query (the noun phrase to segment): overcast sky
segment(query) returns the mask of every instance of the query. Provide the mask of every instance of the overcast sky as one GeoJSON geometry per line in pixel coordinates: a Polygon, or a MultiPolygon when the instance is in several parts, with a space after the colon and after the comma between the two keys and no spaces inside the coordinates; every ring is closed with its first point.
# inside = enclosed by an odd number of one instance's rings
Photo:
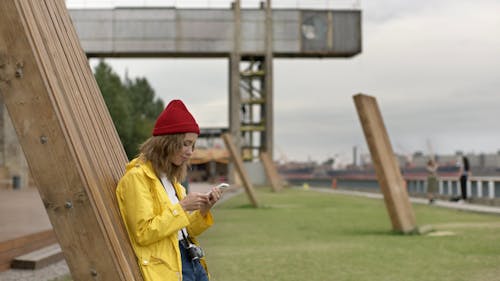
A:
{"type": "MultiPolygon", "coordinates": [[[[495,153],[500,150],[500,15],[500,0],[420,0],[379,0],[360,2],[363,15],[363,52],[349,59],[332,58],[324,59],[275,59],[274,66],[275,160],[286,154],[288,160],[313,160],[322,161],[329,157],[335,157],[344,162],[352,162],[352,146],[358,146],[363,153],[368,152],[352,98],[353,94],[364,93],[377,98],[394,150],[398,153],[411,153],[418,150],[428,154],[429,148],[440,154],[451,154],[458,150],[476,153],[495,153]]],[[[202,127],[228,126],[228,60],[221,59],[107,59],[117,73],[123,77],[126,68],[130,77],[146,77],[165,102],[173,98],[183,99],[202,127]]],[[[349,1],[358,5],[360,1],[349,1]]]]}

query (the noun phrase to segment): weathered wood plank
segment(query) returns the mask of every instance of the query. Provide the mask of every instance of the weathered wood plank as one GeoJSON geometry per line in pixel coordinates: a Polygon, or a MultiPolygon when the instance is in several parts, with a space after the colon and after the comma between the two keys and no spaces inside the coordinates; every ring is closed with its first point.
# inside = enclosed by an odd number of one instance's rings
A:
{"type": "Polygon", "coordinates": [[[261,162],[262,162],[268,179],[271,184],[273,191],[277,192],[283,189],[282,182],[274,164],[269,155],[267,152],[261,152],[260,155],[261,162]]]}
{"type": "Polygon", "coordinates": [[[4,241],[0,243],[0,271],[6,270],[11,267],[11,262],[16,256],[24,254],[41,248],[56,242],[56,238],[52,230],[43,231],[31,234],[4,241]]]}
{"type": "Polygon", "coordinates": [[[20,269],[38,269],[59,261],[63,259],[63,255],[60,247],[57,243],[42,248],[34,251],[17,257],[12,261],[11,268],[20,269]]]}
{"type": "Polygon", "coordinates": [[[239,176],[242,181],[247,194],[251,202],[254,207],[258,207],[258,202],[254,193],[253,185],[249,179],[248,174],[247,174],[240,155],[234,144],[231,135],[229,133],[221,134],[226,146],[229,151],[231,158],[234,163],[239,176]]]}
{"type": "Polygon", "coordinates": [[[354,101],[363,130],[371,155],[380,187],[384,196],[385,204],[391,220],[393,230],[405,233],[409,233],[416,230],[415,216],[409,199],[404,180],[402,176],[391,145],[387,131],[384,124],[382,116],[375,98],[367,95],[359,94],[353,96],[354,101]]]}
{"type": "Polygon", "coordinates": [[[114,190],[127,162],[126,156],[103,100],[62,0],[0,0],[0,90],[39,191],[74,280],[142,280],[118,211],[114,190]]]}

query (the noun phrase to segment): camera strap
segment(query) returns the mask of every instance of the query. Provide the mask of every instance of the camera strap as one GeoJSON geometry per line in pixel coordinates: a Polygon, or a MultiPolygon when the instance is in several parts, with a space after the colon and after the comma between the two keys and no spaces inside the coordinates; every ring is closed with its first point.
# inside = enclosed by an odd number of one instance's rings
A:
{"type": "MultiPolygon", "coordinates": [[[[172,182],[168,180],[168,178],[164,175],[160,176],[162,177],[158,177],[164,189],[171,201],[176,202],[172,200],[174,200],[174,195],[176,200],[180,203],[180,197],[177,192],[177,191],[172,182]]],[[[183,239],[186,241],[188,247],[190,245],[188,244],[193,244],[189,238],[186,227],[179,230],[182,234],[183,239]]],[[[181,240],[180,236],[179,239],[181,240]]]]}
{"type": "Polygon", "coordinates": [[[186,247],[190,245],[188,244],[195,244],[193,243],[192,242],[190,238],[189,240],[189,236],[186,235],[184,231],[180,231],[182,232],[182,235],[184,239],[182,239],[186,242],[184,242],[186,247]]]}

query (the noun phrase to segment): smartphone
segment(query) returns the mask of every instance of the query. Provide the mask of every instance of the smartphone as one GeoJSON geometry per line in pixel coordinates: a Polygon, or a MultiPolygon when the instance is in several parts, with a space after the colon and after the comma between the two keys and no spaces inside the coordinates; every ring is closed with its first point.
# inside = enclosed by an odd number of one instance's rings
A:
{"type": "MultiPolygon", "coordinates": [[[[223,191],[229,187],[230,185],[226,183],[222,183],[216,186],[217,187],[222,191],[223,191]]],[[[211,191],[210,191],[206,194],[209,195],[211,194],[211,191]]]]}
{"type": "Polygon", "coordinates": [[[222,183],[216,186],[217,187],[222,190],[224,190],[230,186],[230,185],[226,183],[222,183]]]}

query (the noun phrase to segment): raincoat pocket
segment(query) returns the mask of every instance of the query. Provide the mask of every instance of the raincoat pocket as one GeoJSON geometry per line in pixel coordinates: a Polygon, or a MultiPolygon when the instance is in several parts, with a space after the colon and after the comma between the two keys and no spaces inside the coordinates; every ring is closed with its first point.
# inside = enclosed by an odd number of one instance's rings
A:
{"type": "Polygon", "coordinates": [[[169,264],[163,259],[151,256],[149,260],[144,259],[141,263],[141,270],[143,274],[144,279],[148,281],[154,281],[158,280],[173,281],[181,280],[181,275],[179,271],[174,270],[170,264],[169,264]]]}

